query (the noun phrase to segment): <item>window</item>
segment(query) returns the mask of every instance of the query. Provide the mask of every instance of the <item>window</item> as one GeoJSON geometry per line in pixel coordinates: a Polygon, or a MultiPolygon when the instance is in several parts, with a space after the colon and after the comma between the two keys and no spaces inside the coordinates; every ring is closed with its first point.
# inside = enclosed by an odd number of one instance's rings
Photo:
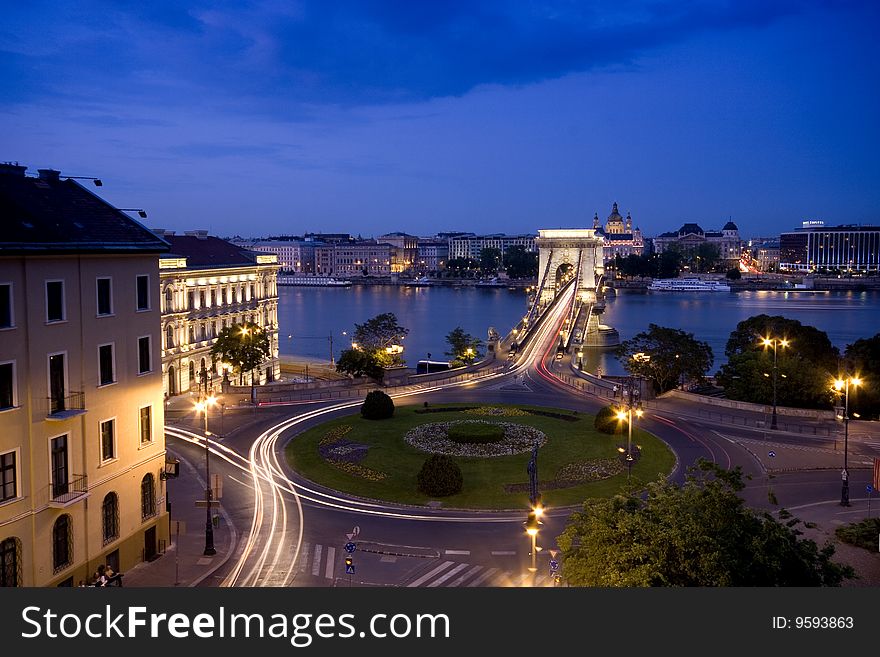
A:
{"type": "Polygon", "coordinates": [[[6,409],[15,407],[17,400],[17,394],[15,376],[15,361],[0,363],[0,409],[6,409]]]}
{"type": "Polygon", "coordinates": [[[140,440],[141,444],[144,444],[152,442],[152,427],[151,406],[147,406],[140,409],[139,416],[139,426],[140,440]]]}
{"type": "Polygon", "coordinates": [[[104,316],[112,314],[112,303],[111,282],[111,278],[97,278],[96,282],[97,292],[97,316],[104,316]]]}
{"type": "Polygon", "coordinates": [[[166,349],[174,348],[174,330],[173,326],[169,324],[166,328],[165,333],[166,349]]]}
{"type": "Polygon", "coordinates": [[[21,559],[21,541],[15,537],[10,537],[0,542],[0,587],[14,587],[21,586],[21,577],[20,573],[21,559]]]}
{"type": "Polygon", "coordinates": [[[136,277],[137,311],[147,310],[151,309],[150,298],[149,282],[150,278],[149,275],[139,275],[136,277]]]}
{"type": "Polygon", "coordinates": [[[200,290],[199,293],[199,302],[200,308],[205,308],[206,306],[206,295],[204,290],[200,290]]]}
{"type": "Polygon", "coordinates": [[[138,373],[143,374],[152,371],[151,356],[151,349],[150,336],[144,336],[139,338],[138,339],[138,373]]]}
{"type": "Polygon", "coordinates": [[[116,456],[115,433],[115,419],[110,419],[100,423],[101,457],[102,461],[113,460],[116,456]]]}
{"type": "Polygon", "coordinates": [[[67,435],[63,435],[52,439],[50,443],[50,457],[52,480],[52,495],[53,499],[65,496],[69,491],[68,462],[68,446],[67,435]]]}
{"type": "Polygon", "coordinates": [[[110,492],[105,496],[102,505],[103,546],[115,541],[119,536],[119,518],[118,495],[114,492],[110,492]]]}
{"type": "Polygon", "coordinates": [[[194,307],[194,291],[190,290],[187,293],[187,309],[191,311],[194,307]]]}
{"type": "Polygon", "coordinates": [[[171,312],[174,310],[173,305],[173,291],[171,287],[167,287],[165,291],[164,297],[165,307],[165,312],[171,312]]]}
{"type": "Polygon", "coordinates": [[[201,340],[206,340],[207,338],[207,323],[203,323],[202,325],[201,323],[200,330],[201,340]]]}
{"type": "Polygon", "coordinates": [[[99,386],[107,385],[115,382],[114,369],[114,352],[113,343],[105,345],[98,346],[99,356],[99,386]]]}
{"type": "Polygon", "coordinates": [[[70,565],[72,560],[72,542],[71,519],[70,515],[64,514],[57,519],[53,528],[53,560],[54,570],[56,573],[70,565]]]}
{"type": "Polygon", "coordinates": [[[63,281],[46,281],[46,294],[47,322],[62,321],[65,319],[64,304],[64,285],[63,281]]]}
{"type": "Polygon", "coordinates": [[[253,283],[251,283],[249,287],[250,294],[250,298],[251,300],[255,299],[255,287],[253,283]]]}
{"type": "Polygon", "coordinates": [[[141,490],[142,520],[146,520],[156,515],[156,504],[154,478],[152,474],[148,473],[142,478],[141,490]]]}
{"type": "Polygon", "coordinates": [[[238,291],[236,287],[232,288],[232,301],[233,303],[237,303],[238,299],[238,291]]]}
{"type": "Polygon", "coordinates": [[[217,303],[217,293],[216,289],[211,289],[210,292],[210,297],[211,307],[216,307],[217,303]]]}
{"type": "Polygon", "coordinates": [[[0,285],[0,329],[14,327],[12,297],[12,283],[4,283],[0,285]]]}
{"type": "Polygon", "coordinates": [[[0,455],[0,503],[17,498],[17,487],[16,452],[12,451],[0,455]]]}
{"type": "Polygon", "coordinates": [[[188,340],[189,344],[192,344],[196,342],[195,332],[195,328],[193,324],[188,327],[188,340]]]}

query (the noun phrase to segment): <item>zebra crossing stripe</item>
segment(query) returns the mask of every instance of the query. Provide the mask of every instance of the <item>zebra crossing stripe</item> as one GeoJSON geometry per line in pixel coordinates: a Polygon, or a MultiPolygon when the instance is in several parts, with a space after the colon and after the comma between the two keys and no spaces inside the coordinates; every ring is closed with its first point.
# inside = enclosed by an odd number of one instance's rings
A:
{"type": "Polygon", "coordinates": [[[302,549],[300,559],[300,572],[305,572],[306,570],[309,559],[310,545],[307,541],[302,544],[302,549]]]}
{"type": "Polygon", "coordinates": [[[514,580],[512,585],[515,587],[521,587],[532,574],[527,572],[514,580]]]}
{"type": "Polygon", "coordinates": [[[461,571],[468,567],[469,564],[464,563],[459,564],[459,565],[443,574],[443,575],[428,585],[429,588],[435,587],[439,586],[452,577],[461,571]]]}
{"type": "Polygon", "coordinates": [[[325,573],[325,577],[328,579],[333,579],[335,557],[336,547],[329,546],[327,550],[327,559],[325,573]]]}
{"type": "Polygon", "coordinates": [[[475,565],[468,571],[456,579],[447,586],[452,587],[456,587],[460,585],[472,576],[483,568],[481,565],[475,565]]]}
{"type": "Polygon", "coordinates": [[[317,577],[320,573],[320,569],[322,549],[322,545],[316,545],[315,547],[313,560],[312,567],[312,575],[317,577]]]}
{"type": "Polygon", "coordinates": [[[469,587],[474,587],[478,586],[485,581],[488,580],[499,572],[499,568],[491,568],[486,570],[482,575],[467,585],[469,587]]]}
{"type": "Polygon", "coordinates": [[[455,563],[451,561],[445,561],[439,566],[433,569],[433,570],[407,585],[409,587],[417,587],[451,566],[455,563]]]}

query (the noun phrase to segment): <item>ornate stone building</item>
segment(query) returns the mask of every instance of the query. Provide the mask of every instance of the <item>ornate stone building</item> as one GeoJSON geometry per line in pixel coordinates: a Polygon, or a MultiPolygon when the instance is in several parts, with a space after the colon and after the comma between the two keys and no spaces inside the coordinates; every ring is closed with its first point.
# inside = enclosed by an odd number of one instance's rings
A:
{"type": "Polygon", "coordinates": [[[604,228],[600,226],[600,221],[597,212],[593,217],[593,228],[598,236],[604,238],[604,258],[606,263],[615,259],[618,255],[624,258],[632,254],[641,255],[644,249],[644,242],[641,231],[637,228],[634,229],[631,214],[627,213],[626,220],[619,214],[617,202],[613,202],[611,213],[606,220],[604,228]]]}

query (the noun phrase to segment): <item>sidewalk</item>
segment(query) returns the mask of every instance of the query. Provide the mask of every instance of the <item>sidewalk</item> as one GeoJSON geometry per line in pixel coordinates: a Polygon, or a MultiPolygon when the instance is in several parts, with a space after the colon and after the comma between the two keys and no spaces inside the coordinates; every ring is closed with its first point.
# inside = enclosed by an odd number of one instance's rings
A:
{"type": "Polygon", "coordinates": [[[197,468],[181,458],[179,454],[174,454],[180,461],[180,477],[167,481],[167,494],[172,506],[171,513],[172,529],[179,520],[182,532],[179,537],[172,532],[170,546],[163,555],[151,562],[142,562],[125,573],[123,585],[129,587],[157,587],[196,586],[205,581],[206,585],[215,586],[220,585],[220,580],[211,578],[213,574],[229,560],[237,540],[236,533],[221,507],[215,506],[212,510],[215,515],[219,515],[219,525],[215,524],[213,533],[216,556],[204,557],[206,518],[206,508],[195,506],[195,500],[205,498],[205,483],[197,468]]]}

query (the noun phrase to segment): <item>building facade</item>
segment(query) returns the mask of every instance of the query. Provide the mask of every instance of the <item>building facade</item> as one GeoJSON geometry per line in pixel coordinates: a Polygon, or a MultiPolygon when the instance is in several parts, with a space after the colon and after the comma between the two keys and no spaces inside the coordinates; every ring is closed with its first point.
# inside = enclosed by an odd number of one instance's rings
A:
{"type": "MultiPolygon", "coordinates": [[[[278,303],[277,282],[279,267],[277,254],[250,251],[216,237],[208,236],[206,231],[188,231],[183,235],[157,230],[157,234],[170,244],[170,252],[159,259],[159,292],[161,299],[161,367],[164,395],[168,397],[187,392],[218,390],[224,373],[222,363],[213,361],[210,352],[220,332],[228,326],[248,321],[259,325],[269,336],[270,356],[260,367],[255,382],[261,385],[278,379],[280,373],[277,308],[278,303]]],[[[248,372],[244,374],[244,384],[250,384],[254,374],[248,372]]]]}
{"type": "Polygon", "coordinates": [[[236,245],[248,250],[277,255],[281,273],[300,274],[315,274],[315,259],[314,254],[315,242],[296,239],[294,240],[264,240],[252,242],[235,242],[236,245]]]}
{"type": "Polygon", "coordinates": [[[429,272],[436,272],[444,270],[449,257],[449,253],[448,240],[434,239],[426,239],[418,241],[418,250],[415,270],[419,274],[423,275],[429,272]]]}
{"type": "Polygon", "coordinates": [[[673,245],[685,250],[692,250],[706,243],[712,244],[718,247],[721,261],[728,267],[736,267],[741,258],[742,250],[742,241],[735,223],[728,221],[720,231],[704,231],[697,223],[686,223],[677,231],[664,233],[652,239],[654,252],[662,253],[673,245]]]}
{"type": "Polygon", "coordinates": [[[375,240],[363,240],[350,243],[340,243],[332,245],[332,265],[328,275],[345,278],[354,278],[366,276],[390,276],[392,272],[392,246],[385,243],[380,243],[375,240]]]}
{"type": "Polygon", "coordinates": [[[606,263],[613,260],[618,256],[625,258],[630,255],[642,255],[644,248],[644,240],[640,229],[633,227],[631,214],[629,212],[625,220],[619,213],[618,204],[614,201],[611,212],[602,228],[597,212],[593,217],[593,228],[598,236],[601,236],[604,240],[603,256],[606,263]]]}
{"type": "Polygon", "coordinates": [[[809,272],[836,271],[875,273],[880,271],[880,226],[839,225],[835,227],[825,227],[823,221],[804,221],[801,229],[781,234],[779,246],[779,266],[780,270],[809,272]]]}
{"type": "Polygon", "coordinates": [[[412,273],[417,263],[419,245],[419,241],[418,237],[401,232],[394,232],[377,237],[376,241],[383,244],[387,244],[391,246],[390,252],[391,274],[405,274],[412,273]]]}
{"type": "Polygon", "coordinates": [[[40,170],[38,178],[27,176],[24,166],[0,165],[0,352],[0,586],[72,586],[89,580],[100,563],[122,572],[157,553],[168,536],[164,481],[165,453],[159,329],[158,257],[169,245],[135,221],[55,170],[40,170]]]}
{"type": "Polygon", "coordinates": [[[537,252],[536,243],[536,235],[511,235],[497,234],[479,236],[470,234],[450,237],[448,244],[448,259],[468,258],[479,261],[482,248],[495,248],[502,252],[502,263],[504,253],[510,246],[524,246],[527,252],[537,252]]]}

